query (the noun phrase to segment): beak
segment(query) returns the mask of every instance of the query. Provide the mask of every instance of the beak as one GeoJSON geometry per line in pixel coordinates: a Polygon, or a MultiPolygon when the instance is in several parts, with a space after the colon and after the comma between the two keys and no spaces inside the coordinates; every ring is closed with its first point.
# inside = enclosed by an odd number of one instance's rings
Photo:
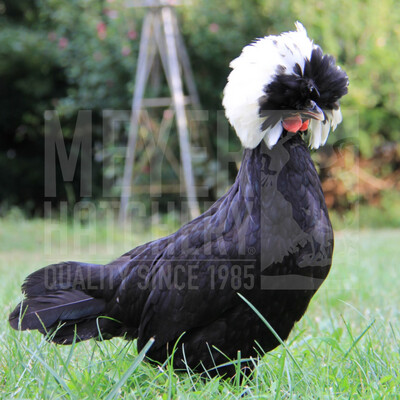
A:
{"type": "Polygon", "coordinates": [[[313,101],[310,102],[310,107],[300,113],[303,117],[310,118],[320,121],[324,121],[326,118],[324,113],[320,107],[313,101]]]}

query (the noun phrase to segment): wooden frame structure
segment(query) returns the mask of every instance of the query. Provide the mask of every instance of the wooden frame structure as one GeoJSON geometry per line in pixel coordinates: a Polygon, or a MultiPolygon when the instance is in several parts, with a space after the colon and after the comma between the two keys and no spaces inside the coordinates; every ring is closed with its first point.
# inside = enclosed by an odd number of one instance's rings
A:
{"type": "Polygon", "coordinates": [[[179,31],[177,19],[173,6],[182,4],[182,1],[174,0],[141,0],[126,2],[126,7],[146,7],[148,10],[143,22],[135,81],[135,86],[132,103],[129,132],[120,203],[119,223],[124,224],[128,215],[129,201],[132,195],[132,180],[136,146],[139,129],[139,122],[140,112],[143,108],[168,106],[172,104],[175,112],[179,138],[180,152],[189,211],[192,219],[199,215],[199,208],[195,188],[190,147],[188,124],[185,107],[188,104],[192,104],[195,108],[200,109],[200,103],[187,51],[182,37],[179,31]],[[155,57],[158,52],[171,93],[171,98],[159,98],[145,99],[145,91],[155,57]],[[183,79],[189,92],[188,96],[184,96],[183,79]]]}

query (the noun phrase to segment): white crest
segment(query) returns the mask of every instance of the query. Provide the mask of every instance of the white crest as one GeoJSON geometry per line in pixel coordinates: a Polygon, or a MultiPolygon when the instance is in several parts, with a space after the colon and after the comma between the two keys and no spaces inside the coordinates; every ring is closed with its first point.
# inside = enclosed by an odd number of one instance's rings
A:
{"type": "MultiPolygon", "coordinates": [[[[264,138],[268,147],[272,148],[278,141],[283,131],[281,120],[274,126],[263,131],[261,127],[265,119],[259,116],[259,99],[265,95],[264,89],[272,80],[276,74],[278,66],[283,66],[288,74],[292,73],[294,66],[298,63],[303,70],[306,60],[311,58],[312,50],[317,47],[308,37],[305,29],[299,21],[295,23],[297,30],[284,33],[278,36],[271,35],[257,40],[243,49],[241,55],[230,63],[232,70],[228,78],[228,82],[224,90],[223,105],[228,119],[232,125],[245,148],[255,148],[264,138]]],[[[310,148],[317,148],[326,142],[331,126],[333,131],[341,120],[340,109],[326,112],[327,120],[324,122],[311,119],[308,131],[310,135],[310,148]]]]}

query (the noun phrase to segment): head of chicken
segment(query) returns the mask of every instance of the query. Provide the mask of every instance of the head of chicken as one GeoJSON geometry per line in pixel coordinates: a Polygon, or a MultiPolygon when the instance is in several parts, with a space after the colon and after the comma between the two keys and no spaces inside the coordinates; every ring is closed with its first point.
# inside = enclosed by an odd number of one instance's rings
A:
{"type": "Polygon", "coordinates": [[[231,71],[224,92],[223,104],[228,118],[245,148],[255,148],[263,139],[271,150],[285,132],[299,133],[308,132],[309,146],[315,149],[326,143],[330,130],[335,129],[342,119],[339,103],[339,99],[348,92],[348,76],[335,62],[332,56],[323,54],[321,48],[313,43],[302,24],[297,21],[295,31],[287,32],[277,36],[269,36],[259,39],[244,48],[240,56],[231,62],[231,71]]]}

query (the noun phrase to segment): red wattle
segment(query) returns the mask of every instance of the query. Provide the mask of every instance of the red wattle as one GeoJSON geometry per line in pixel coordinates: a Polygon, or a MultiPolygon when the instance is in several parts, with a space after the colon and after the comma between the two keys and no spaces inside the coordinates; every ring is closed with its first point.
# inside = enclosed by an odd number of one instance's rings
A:
{"type": "Polygon", "coordinates": [[[282,124],[285,130],[286,130],[293,133],[298,132],[300,128],[301,128],[303,124],[302,120],[300,116],[291,116],[293,117],[289,117],[284,120],[283,120],[282,124]]]}
{"type": "Polygon", "coordinates": [[[302,132],[307,130],[309,125],[310,120],[306,120],[302,125],[299,130],[302,132]]]}

